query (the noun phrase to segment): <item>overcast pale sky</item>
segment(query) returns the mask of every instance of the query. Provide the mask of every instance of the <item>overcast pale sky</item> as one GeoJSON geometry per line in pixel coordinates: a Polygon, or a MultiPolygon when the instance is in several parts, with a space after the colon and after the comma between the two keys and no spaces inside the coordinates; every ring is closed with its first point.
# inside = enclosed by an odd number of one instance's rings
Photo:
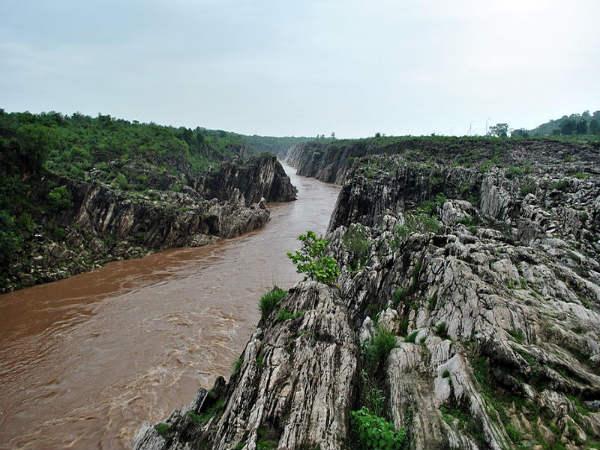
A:
{"type": "Polygon", "coordinates": [[[123,118],[193,127],[197,126],[268,135],[312,135],[334,131],[341,137],[369,136],[379,131],[388,134],[466,134],[471,124],[473,132],[483,132],[486,123],[505,121],[516,127],[530,127],[567,113],[600,109],[600,0],[300,0],[292,1],[278,0],[0,0],[0,106],[9,111],[106,113],[123,118]]]}

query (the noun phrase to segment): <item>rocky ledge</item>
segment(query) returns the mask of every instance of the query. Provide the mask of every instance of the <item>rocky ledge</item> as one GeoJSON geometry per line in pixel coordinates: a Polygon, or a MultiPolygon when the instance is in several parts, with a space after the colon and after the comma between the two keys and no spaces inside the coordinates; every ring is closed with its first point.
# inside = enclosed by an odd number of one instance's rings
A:
{"type": "Polygon", "coordinates": [[[536,165],[526,170],[494,167],[487,170],[410,163],[400,157],[372,157],[361,162],[347,178],[331,220],[329,234],[331,252],[343,271],[334,287],[305,280],[290,290],[273,312],[262,318],[227,383],[221,377],[210,391],[201,390],[195,402],[156,426],[145,425],[136,438],[135,449],[314,449],[395,448],[365,445],[354,415],[362,406],[403,433],[404,449],[600,449],[600,175],[595,154],[589,161],[536,165]]]}

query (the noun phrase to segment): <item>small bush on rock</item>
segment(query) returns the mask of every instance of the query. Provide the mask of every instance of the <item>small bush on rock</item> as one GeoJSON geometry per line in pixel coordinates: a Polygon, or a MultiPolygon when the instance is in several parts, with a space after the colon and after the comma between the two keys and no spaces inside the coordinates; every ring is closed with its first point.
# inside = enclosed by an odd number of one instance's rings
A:
{"type": "Polygon", "coordinates": [[[263,319],[269,316],[270,314],[284,297],[288,292],[276,286],[274,286],[272,290],[263,295],[260,300],[259,305],[261,311],[261,315],[263,319]]]}
{"type": "Polygon", "coordinates": [[[48,199],[49,205],[53,210],[59,211],[70,208],[72,205],[72,200],[70,191],[68,190],[66,186],[60,186],[51,190],[48,194],[48,199]]]}
{"type": "Polygon", "coordinates": [[[297,272],[306,274],[307,278],[331,285],[336,281],[340,271],[336,260],[330,256],[326,256],[326,252],[329,241],[317,236],[313,231],[309,231],[305,234],[301,234],[298,238],[302,243],[302,248],[294,252],[288,252],[287,255],[296,266],[297,272]]]}
{"type": "Polygon", "coordinates": [[[406,433],[404,429],[400,429],[396,430],[393,424],[383,418],[373,414],[366,408],[362,408],[351,412],[352,424],[360,442],[360,448],[370,450],[397,450],[402,448],[406,439],[406,433]]]}
{"type": "Polygon", "coordinates": [[[347,230],[343,237],[343,242],[345,249],[352,253],[353,259],[351,263],[352,270],[360,269],[366,263],[369,256],[369,241],[363,228],[357,225],[356,225],[347,230]]]}
{"type": "Polygon", "coordinates": [[[396,339],[395,335],[386,329],[378,325],[373,336],[365,345],[364,350],[365,360],[369,368],[374,372],[384,364],[388,356],[396,344],[396,339]]]}

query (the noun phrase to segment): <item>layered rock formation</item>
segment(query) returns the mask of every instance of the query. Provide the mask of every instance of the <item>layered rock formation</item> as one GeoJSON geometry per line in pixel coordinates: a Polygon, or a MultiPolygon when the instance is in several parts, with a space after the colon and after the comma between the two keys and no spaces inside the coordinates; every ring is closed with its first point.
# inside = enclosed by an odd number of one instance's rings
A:
{"type": "Polygon", "coordinates": [[[528,166],[474,168],[415,162],[401,155],[368,157],[355,164],[342,190],[329,226],[330,251],[343,270],[335,286],[303,281],[291,289],[275,311],[261,320],[227,385],[221,378],[210,392],[203,391],[189,408],[176,412],[160,426],[145,426],[136,438],[135,449],[322,449],[365,448],[351,414],[363,406],[407,432],[406,449],[600,449],[600,154],[587,147],[566,155],[542,146],[523,155],[517,149],[505,156],[513,161],[520,157],[528,166]],[[393,340],[375,365],[369,349],[379,345],[380,337],[393,335],[393,340]]]}
{"type": "Polygon", "coordinates": [[[71,208],[54,213],[62,229],[62,240],[43,233],[36,234],[34,240],[28,243],[28,250],[11,269],[12,275],[7,286],[0,286],[2,291],[59,279],[97,267],[111,260],[142,256],[151,251],[182,246],[200,246],[220,238],[229,238],[261,227],[270,219],[265,201],[289,201],[295,199],[296,191],[276,158],[271,156],[262,156],[243,163],[227,163],[217,172],[195,183],[197,189],[184,184],[180,191],[148,189],[144,192],[122,191],[98,181],[87,182],[58,178],[52,182],[66,187],[72,200],[71,208]]]}
{"type": "Polygon", "coordinates": [[[476,167],[492,165],[509,165],[526,163],[543,164],[551,164],[555,160],[577,158],[588,161],[598,154],[599,143],[588,144],[546,139],[525,140],[500,140],[493,138],[469,137],[409,137],[384,137],[353,140],[313,141],[292,146],[288,151],[286,157],[287,163],[296,168],[299,175],[313,177],[325,182],[343,184],[355,162],[366,156],[379,155],[399,155],[407,161],[427,164],[431,163],[459,165],[465,167],[476,167]],[[531,155],[536,155],[535,161],[531,155]]]}
{"type": "Polygon", "coordinates": [[[205,198],[216,198],[223,200],[234,201],[248,205],[259,202],[263,198],[271,202],[282,202],[294,200],[296,196],[296,188],[292,185],[283,168],[275,156],[265,154],[253,158],[242,164],[238,162],[224,162],[218,171],[212,173],[197,183],[197,189],[205,198]]]}

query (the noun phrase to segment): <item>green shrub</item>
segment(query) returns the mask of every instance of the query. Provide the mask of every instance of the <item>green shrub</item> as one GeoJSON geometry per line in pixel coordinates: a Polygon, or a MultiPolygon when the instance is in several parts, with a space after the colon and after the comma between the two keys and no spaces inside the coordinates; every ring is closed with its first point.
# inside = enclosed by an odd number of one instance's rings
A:
{"type": "Polygon", "coordinates": [[[406,337],[404,340],[408,343],[415,343],[416,338],[418,334],[418,330],[415,330],[407,336],[406,337]]]}
{"type": "Polygon", "coordinates": [[[396,430],[392,423],[379,416],[372,414],[368,409],[364,407],[351,413],[352,424],[359,440],[361,449],[372,450],[392,450],[401,449],[405,442],[406,438],[406,433],[404,429],[396,430]]]}
{"type": "Polygon", "coordinates": [[[305,312],[301,311],[293,312],[285,308],[282,308],[278,313],[276,321],[280,322],[289,320],[293,320],[303,316],[305,312]]]}
{"type": "Polygon", "coordinates": [[[72,200],[71,193],[66,186],[60,186],[51,190],[48,194],[49,207],[56,211],[60,211],[71,208],[72,204],[72,200]]]}
{"type": "Polygon", "coordinates": [[[157,424],[154,427],[158,434],[164,438],[167,437],[171,430],[171,426],[166,423],[162,422],[157,424]]]}
{"type": "Polygon", "coordinates": [[[583,172],[579,171],[581,172],[576,172],[572,174],[572,176],[580,180],[586,180],[590,178],[590,174],[583,172]]]}
{"type": "Polygon", "coordinates": [[[394,230],[394,240],[392,244],[394,248],[398,248],[401,242],[412,233],[438,233],[442,227],[441,223],[434,217],[423,211],[419,211],[415,213],[405,213],[405,223],[401,225],[397,225],[394,230]]]}
{"type": "Polygon", "coordinates": [[[293,253],[288,251],[287,255],[296,266],[297,272],[306,274],[306,278],[330,285],[336,281],[340,271],[336,260],[330,256],[326,256],[326,252],[329,242],[321,237],[318,237],[313,231],[309,231],[305,234],[301,234],[298,238],[302,243],[302,248],[293,253]]]}
{"type": "Polygon", "coordinates": [[[259,306],[261,313],[261,317],[264,319],[270,315],[272,311],[276,308],[279,303],[286,295],[288,292],[276,286],[274,286],[273,289],[262,296],[259,302],[259,306]]]}
{"type": "Polygon", "coordinates": [[[567,191],[570,186],[570,183],[568,179],[561,179],[550,184],[551,189],[556,190],[563,191],[567,191]]]}
{"type": "Polygon", "coordinates": [[[436,335],[444,339],[448,338],[448,328],[446,323],[445,322],[441,322],[436,325],[435,329],[436,335]]]}
{"type": "Polygon", "coordinates": [[[375,414],[378,415],[383,415],[385,406],[385,394],[383,389],[378,384],[377,380],[374,375],[370,374],[367,370],[363,369],[360,373],[361,378],[360,392],[360,397],[361,405],[367,408],[375,414]]]}
{"type": "Polygon", "coordinates": [[[398,307],[403,301],[407,296],[409,293],[409,289],[400,287],[396,289],[393,293],[392,299],[394,307],[398,307]]]}
{"type": "Polygon", "coordinates": [[[510,335],[514,338],[514,340],[520,344],[522,344],[525,340],[525,336],[524,332],[520,329],[514,329],[508,331],[510,335]]]}
{"type": "Polygon", "coordinates": [[[233,377],[237,375],[241,371],[242,363],[243,365],[243,360],[241,356],[235,360],[235,361],[232,367],[232,373],[231,377],[233,377]]]}
{"type": "Polygon", "coordinates": [[[375,371],[382,367],[386,360],[389,354],[396,345],[396,339],[395,335],[386,329],[380,326],[376,326],[374,336],[364,345],[364,349],[365,362],[371,371],[375,371]]]}
{"type": "Polygon", "coordinates": [[[525,196],[528,194],[534,194],[536,190],[537,187],[534,181],[530,179],[527,179],[520,187],[520,191],[521,195],[525,196]]]}
{"type": "Polygon", "coordinates": [[[522,433],[512,424],[510,423],[506,425],[505,429],[510,438],[513,443],[518,444],[522,441],[522,433]]]}
{"type": "Polygon", "coordinates": [[[118,173],[111,184],[113,185],[111,186],[118,188],[122,190],[126,190],[129,188],[129,184],[124,174],[120,173],[118,173]]]}
{"type": "Polygon", "coordinates": [[[364,229],[361,227],[355,225],[346,231],[342,239],[344,246],[354,256],[350,267],[354,270],[357,270],[365,264],[369,255],[369,242],[364,229]]]}
{"type": "Polygon", "coordinates": [[[225,407],[225,399],[219,399],[204,411],[199,414],[192,411],[188,412],[187,415],[194,424],[203,425],[216,415],[221,413],[225,407]]]}

